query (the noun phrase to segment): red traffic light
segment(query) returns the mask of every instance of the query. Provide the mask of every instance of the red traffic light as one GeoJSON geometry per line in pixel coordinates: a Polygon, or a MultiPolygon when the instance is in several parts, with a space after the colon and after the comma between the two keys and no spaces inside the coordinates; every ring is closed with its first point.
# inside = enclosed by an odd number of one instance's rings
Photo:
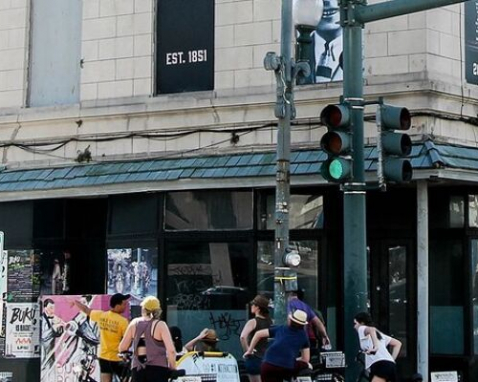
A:
{"type": "Polygon", "coordinates": [[[381,124],[383,130],[408,130],[411,126],[411,116],[409,111],[407,108],[388,105],[384,104],[380,106],[381,118],[381,124]]]}
{"type": "Polygon", "coordinates": [[[350,124],[349,110],[347,106],[340,104],[342,105],[329,105],[325,107],[322,111],[320,116],[321,122],[325,125],[330,128],[338,128],[346,126],[350,124]]]}

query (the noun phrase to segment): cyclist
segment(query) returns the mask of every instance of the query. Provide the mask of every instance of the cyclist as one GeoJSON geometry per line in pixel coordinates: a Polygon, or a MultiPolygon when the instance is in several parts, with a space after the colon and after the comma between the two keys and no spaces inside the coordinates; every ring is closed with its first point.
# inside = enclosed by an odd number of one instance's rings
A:
{"type": "Polygon", "coordinates": [[[384,334],[377,330],[369,313],[365,312],[361,312],[356,315],[354,319],[354,327],[358,334],[361,349],[365,354],[365,368],[370,369],[370,374],[371,382],[397,382],[396,371],[396,365],[395,361],[399,354],[402,345],[400,341],[384,334]],[[392,348],[392,354],[387,350],[387,346],[392,348]]]}
{"type": "Polygon", "coordinates": [[[310,347],[307,335],[304,326],[307,325],[307,313],[301,310],[297,310],[288,316],[288,321],[287,325],[279,326],[273,326],[267,329],[260,330],[255,333],[247,350],[244,354],[244,359],[252,355],[256,346],[261,339],[270,337],[274,339],[266,351],[261,367],[261,378],[262,382],[283,382],[284,379],[289,379],[296,375],[302,369],[307,368],[310,360],[310,347]],[[299,360],[295,360],[300,351],[301,356],[299,360]]]}
{"type": "MultiPolygon", "coordinates": [[[[245,324],[240,336],[240,341],[244,351],[247,351],[252,338],[257,331],[268,328],[272,325],[272,321],[269,315],[269,299],[262,295],[258,295],[250,302],[250,310],[254,317],[245,324]]],[[[267,347],[267,340],[264,338],[257,343],[254,354],[245,360],[245,367],[250,382],[261,382],[260,376],[260,372],[262,360],[267,347]]]]}
{"type": "Polygon", "coordinates": [[[92,309],[88,306],[77,300],[72,301],[72,305],[76,305],[78,309],[85,313],[93,322],[97,322],[100,330],[100,348],[99,359],[101,375],[101,382],[111,382],[115,373],[119,378],[123,372],[123,368],[121,364],[121,360],[117,354],[118,346],[124,334],[128,324],[128,320],[122,316],[127,307],[127,301],[131,296],[118,293],[110,297],[110,310],[106,311],[92,309]]]}
{"type": "Polygon", "coordinates": [[[330,346],[330,340],[323,322],[309,305],[303,301],[304,295],[303,290],[289,292],[288,299],[287,310],[289,315],[298,309],[306,312],[308,324],[306,325],[306,329],[311,347],[311,351],[317,352],[321,346],[328,349],[330,346]],[[319,344],[318,338],[321,338],[321,344],[319,344]]]}
{"type": "Polygon", "coordinates": [[[134,382],[167,382],[170,375],[170,370],[176,370],[176,353],[169,329],[166,323],[160,319],[161,311],[160,301],[155,296],[146,296],[141,303],[142,316],[134,319],[131,321],[121,342],[118,349],[121,353],[127,351],[133,342],[132,374],[134,382]]]}

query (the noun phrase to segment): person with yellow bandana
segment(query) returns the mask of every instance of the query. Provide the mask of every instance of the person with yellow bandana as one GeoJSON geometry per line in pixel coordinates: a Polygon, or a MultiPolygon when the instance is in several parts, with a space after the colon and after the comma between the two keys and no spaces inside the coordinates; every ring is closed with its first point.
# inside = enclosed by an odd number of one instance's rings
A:
{"type": "Polygon", "coordinates": [[[125,295],[118,293],[110,297],[110,310],[106,311],[89,309],[89,307],[76,300],[72,302],[93,321],[98,324],[100,331],[100,351],[98,357],[100,366],[101,378],[101,382],[111,382],[114,374],[121,378],[123,371],[123,367],[120,359],[118,355],[118,347],[126,331],[128,324],[128,320],[122,315],[125,311],[127,307],[127,300],[131,297],[129,294],[125,295]]]}

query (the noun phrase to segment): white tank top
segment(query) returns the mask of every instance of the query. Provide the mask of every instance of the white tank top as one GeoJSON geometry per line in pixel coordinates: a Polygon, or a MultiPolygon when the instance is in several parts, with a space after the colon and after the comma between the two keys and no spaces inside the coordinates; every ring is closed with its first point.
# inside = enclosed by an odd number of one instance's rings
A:
{"type": "MultiPolygon", "coordinates": [[[[368,368],[376,362],[381,361],[386,361],[395,362],[388,350],[387,347],[392,339],[391,337],[384,334],[380,332],[382,338],[379,343],[378,351],[374,354],[366,354],[365,359],[365,367],[368,368]]],[[[373,348],[373,342],[371,336],[365,334],[366,326],[359,326],[358,331],[359,339],[360,343],[360,347],[362,351],[366,351],[373,348]]]]}

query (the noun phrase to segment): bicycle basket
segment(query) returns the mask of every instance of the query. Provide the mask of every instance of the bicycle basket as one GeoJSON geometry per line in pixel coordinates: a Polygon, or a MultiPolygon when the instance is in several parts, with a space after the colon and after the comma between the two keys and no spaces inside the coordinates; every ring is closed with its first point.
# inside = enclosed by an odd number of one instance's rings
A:
{"type": "Polygon", "coordinates": [[[326,370],[327,369],[332,368],[344,368],[345,366],[345,355],[343,352],[339,351],[336,351],[332,352],[324,352],[320,354],[322,364],[325,365],[326,370]]]}

